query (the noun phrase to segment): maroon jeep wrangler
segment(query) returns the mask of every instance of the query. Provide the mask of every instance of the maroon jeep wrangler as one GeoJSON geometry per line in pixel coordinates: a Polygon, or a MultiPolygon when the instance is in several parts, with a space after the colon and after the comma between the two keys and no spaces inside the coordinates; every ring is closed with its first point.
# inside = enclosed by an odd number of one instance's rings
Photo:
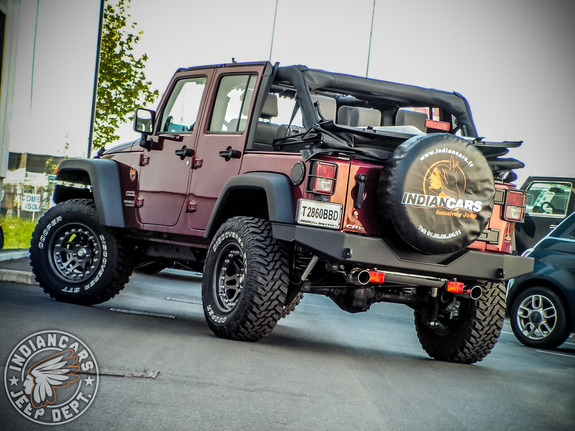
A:
{"type": "Polygon", "coordinates": [[[460,94],[310,69],[300,66],[281,67],[265,62],[178,69],[156,111],[139,109],[133,125],[142,135],[140,140],[101,152],[92,160],[64,160],[59,169],[53,207],[41,218],[31,240],[31,262],[38,284],[56,300],[88,305],[106,301],[121,291],[135,267],[151,271],[174,265],[203,272],[202,297],[206,321],[216,336],[240,340],[258,340],[270,333],[278,321],[296,307],[304,292],[326,295],[347,312],[363,312],[376,302],[399,302],[414,309],[416,332],[425,351],[435,359],[467,363],[479,362],[491,351],[501,331],[505,312],[505,280],[532,271],[532,259],[517,256],[514,250],[514,223],[523,221],[525,194],[510,184],[522,162],[502,157],[521,142],[487,142],[478,136],[467,101],[460,94]]]}

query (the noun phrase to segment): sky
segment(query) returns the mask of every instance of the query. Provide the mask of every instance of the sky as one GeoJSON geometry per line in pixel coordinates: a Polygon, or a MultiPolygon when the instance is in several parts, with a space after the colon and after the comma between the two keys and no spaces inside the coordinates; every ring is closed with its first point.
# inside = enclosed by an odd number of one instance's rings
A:
{"type": "MultiPolygon", "coordinates": [[[[132,0],[129,9],[131,19],[143,33],[136,52],[149,55],[145,75],[162,94],[176,68],[218,63],[269,60],[283,65],[304,64],[310,67],[373,78],[459,92],[468,99],[480,135],[489,140],[524,140],[523,146],[510,154],[526,163],[526,168],[518,171],[519,183],[529,175],[575,175],[573,164],[575,143],[570,133],[575,105],[575,27],[572,23],[572,0],[376,0],[369,67],[367,71],[373,0],[278,0],[277,21],[273,32],[275,0],[161,0],[132,0]]],[[[36,0],[22,0],[19,64],[12,127],[11,151],[25,151],[46,154],[81,156],[86,154],[88,138],[99,4],[98,0],[39,0],[38,23],[35,27],[36,0]],[[35,56],[31,55],[36,32],[35,56]],[[34,61],[33,77],[30,65],[32,57],[34,61]]],[[[138,138],[127,123],[120,129],[121,141],[138,138]]]]}

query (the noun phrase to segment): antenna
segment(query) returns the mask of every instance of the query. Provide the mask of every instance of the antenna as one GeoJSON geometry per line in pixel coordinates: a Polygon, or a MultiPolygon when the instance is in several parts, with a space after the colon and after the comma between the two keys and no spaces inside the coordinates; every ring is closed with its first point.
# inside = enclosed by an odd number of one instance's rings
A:
{"type": "Polygon", "coordinates": [[[374,18],[375,12],[376,0],[373,0],[372,14],[371,21],[371,25],[369,39],[369,44],[367,61],[366,72],[366,76],[367,78],[369,73],[370,59],[371,54],[372,38],[373,34],[374,18]]]}
{"type": "Polygon", "coordinates": [[[270,49],[269,57],[269,61],[271,61],[273,48],[275,32],[276,22],[278,6],[278,1],[280,0],[276,0],[275,3],[274,19],[273,22],[272,35],[270,49]]]}

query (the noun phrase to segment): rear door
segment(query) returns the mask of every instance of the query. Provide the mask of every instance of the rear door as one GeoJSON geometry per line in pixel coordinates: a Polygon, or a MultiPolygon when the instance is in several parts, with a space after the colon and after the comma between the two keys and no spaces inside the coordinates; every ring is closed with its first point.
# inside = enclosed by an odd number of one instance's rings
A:
{"type": "Polygon", "coordinates": [[[189,213],[188,222],[190,227],[194,229],[205,230],[209,218],[226,181],[239,173],[243,154],[245,147],[250,120],[254,104],[256,91],[259,87],[266,64],[255,64],[228,68],[216,69],[214,77],[215,87],[206,118],[204,118],[202,130],[197,139],[196,150],[196,167],[192,176],[190,186],[190,207],[194,210],[189,213]]]}

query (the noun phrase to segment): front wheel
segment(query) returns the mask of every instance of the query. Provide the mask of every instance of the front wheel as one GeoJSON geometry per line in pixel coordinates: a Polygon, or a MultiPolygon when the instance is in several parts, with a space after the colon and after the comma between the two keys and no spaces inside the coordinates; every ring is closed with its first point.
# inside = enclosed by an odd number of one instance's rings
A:
{"type": "Polygon", "coordinates": [[[247,341],[256,341],[266,336],[271,332],[282,315],[286,299],[289,279],[286,246],[273,238],[270,223],[265,220],[248,217],[237,217],[229,220],[221,226],[213,239],[207,254],[204,271],[202,287],[202,296],[204,312],[209,327],[218,337],[247,341]]]}
{"type": "Polygon", "coordinates": [[[566,308],[561,299],[555,292],[545,287],[531,287],[520,293],[514,301],[511,307],[510,321],[513,332],[518,340],[526,346],[544,349],[553,349],[564,343],[570,334],[566,308]]]}
{"type": "Polygon", "coordinates": [[[40,219],[32,235],[30,251],[31,266],[36,279],[45,292],[57,300],[76,304],[89,305],[105,302],[117,294],[128,281],[133,268],[127,253],[121,242],[111,230],[99,224],[94,202],[87,199],[75,199],[60,203],[46,212],[40,219]]]}
{"type": "Polygon", "coordinates": [[[476,284],[482,288],[482,297],[477,300],[462,298],[456,300],[460,301],[457,317],[450,316],[446,309],[440,315],[439,324],[435,326],[430,326],[424,313],[415,311],[415,324],[417,335],[424,350],[432,357],[439,360],[461,363],[473,363],[483,360],[491,351],[498,339],[502,328],[505,315],[505,287],[502,283],[484,282],[476,284]]]}

